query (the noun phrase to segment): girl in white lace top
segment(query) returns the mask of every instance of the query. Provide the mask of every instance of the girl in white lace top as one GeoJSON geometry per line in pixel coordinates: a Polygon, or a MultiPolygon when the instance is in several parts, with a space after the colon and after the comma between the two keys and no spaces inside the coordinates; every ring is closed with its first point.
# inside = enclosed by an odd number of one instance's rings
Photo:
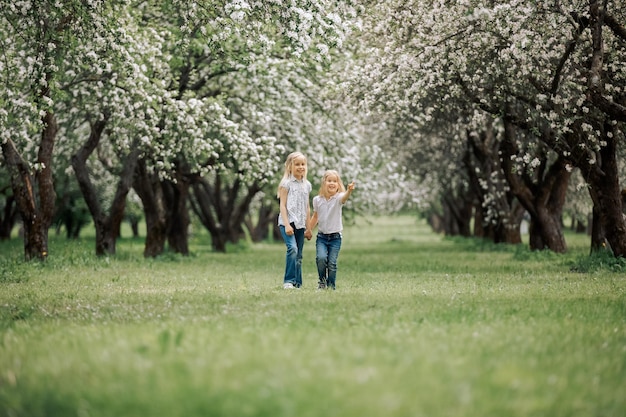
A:
{"type": "Polygon", "coordinates": [[[312,185],[307,179],[307,159],[301,152],[294,152],[287,156],[284,175],[279,185],[277,195],[280,200],[280,213],[278,217],[279,228],[286,245],[286,261],[283,285],[284,289],[298,288],[302,287],[302,253],[305,239],[311,239],[312,235],[308,227],[310,219],[310,210],[309,195],[312,189],[312,185]]]}

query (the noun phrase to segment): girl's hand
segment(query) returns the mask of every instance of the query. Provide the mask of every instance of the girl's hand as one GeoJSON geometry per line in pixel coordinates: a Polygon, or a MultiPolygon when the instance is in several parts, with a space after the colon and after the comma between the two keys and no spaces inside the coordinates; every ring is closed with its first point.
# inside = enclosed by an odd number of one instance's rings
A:
{"type": "Polygon", "coordinates": [[[351,191],[355,189],[356,185],[356,181],[352,181],[349,185],[348,183],[348,190],[351,191]]]}
{"type": "Polygon", "coordinates": [[[289,236],[293,235],[294,233],[294,231],[291,225],[285,225],[285,233],[289,236]]]}
{"type": "Polygon", "coordinates": [[[304,235],[307,240],[311,240],[312,236],[312,233],[310,229],[306,229],[305,234],[306,235],[304,235]]]}

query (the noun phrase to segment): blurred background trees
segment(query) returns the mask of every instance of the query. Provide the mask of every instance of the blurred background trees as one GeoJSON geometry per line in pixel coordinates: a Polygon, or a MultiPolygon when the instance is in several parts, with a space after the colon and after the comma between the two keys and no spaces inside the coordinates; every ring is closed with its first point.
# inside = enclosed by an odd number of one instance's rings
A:
{"type": "Polygon", "coordinates": [[[262,241],[273,233],[278,208],[274,193],[285,155],[297,149],[309,156],[309,176],[316,190],[325,168],[339,169],[345,182],[357,179],[358,189],[348,208],[363,214],[412,210],[427,218],[435,230],[451,235],[477,236],[497,242],[520,244],[522,222],[527,220],[530,248],[565,252],[564,218],[571,219],[570,227],[590,233],[590,249],[609,248],[616,257],[626,253],[626,228],[622,211],[624,123],[626,119],[626,11],[615,1],[534,2],[448,1],[388,1],[381,4],[365,1],[252,1],[24,0],[0,5],[0,81],[5,92],[0,98],[0,238],[8,239],[16,226],[22,227],[26,260],[48,257],[48,232],[53,226],[71,238],[79,237],[81,228],[92,222],[96,230],[95,253],[112,256],[123,220],[128,220],[136,233],[140,221],[146,225],[144,256],[155,257],[167,250],[187,255],[191,220],[205,227],[217,252],[243,239],[262,241]]]}

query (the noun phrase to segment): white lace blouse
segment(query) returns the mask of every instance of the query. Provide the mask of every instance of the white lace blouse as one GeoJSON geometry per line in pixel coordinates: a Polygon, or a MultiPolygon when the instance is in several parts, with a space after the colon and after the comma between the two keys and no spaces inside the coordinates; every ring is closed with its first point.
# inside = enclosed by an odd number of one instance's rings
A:
{"type": "MultiPolygon", "coordinates": [[[[298,180],[293,176],[280,182],[280,187],[288,190],[287,202],[286,206],[289,220],[290,223],[294,223],[296,229],[306,228],[307,216],[307,210],[309,202],[309,195],[312,189],[311,183],[307,179],[298,180]]],[[[278,219],[278,224],[284,226],[282,218],[279,212],[278,219]]]]}

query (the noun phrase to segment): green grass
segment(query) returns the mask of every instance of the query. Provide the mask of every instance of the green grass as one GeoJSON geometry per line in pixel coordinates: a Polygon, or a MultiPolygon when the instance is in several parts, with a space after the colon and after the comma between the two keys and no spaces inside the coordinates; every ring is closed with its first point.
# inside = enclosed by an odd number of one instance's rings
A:
{"type": "Polygon", "coordinates": [[[212,253],[206,237],[198,233],[192,243],[192,255],[185,258],[170,254],[154,260],[143,260],[141,240],[122,239],[116,258],[94,258],[91,239],[73,242],[51,237],[51,258],[44,264],[22,262],[19,242],[0,242],[0,416],[327,416],[455,416],[607,416],[624,417],[626,408],[626,276],[618,270],[597,268],[585,273],[573,272],[587,252],[588,238],[568,234],[569,254],[529,253],[524,247],[498,246],[471,239],[451,239],[431,234],[426,226],[406,216],[360,220],[345,231],[336,291],[315,291],[314,243],[305,245],[304,289],[289,291],[281,289],[284,253],[282,243],[252,245],[227,254],[212,253]]]}

